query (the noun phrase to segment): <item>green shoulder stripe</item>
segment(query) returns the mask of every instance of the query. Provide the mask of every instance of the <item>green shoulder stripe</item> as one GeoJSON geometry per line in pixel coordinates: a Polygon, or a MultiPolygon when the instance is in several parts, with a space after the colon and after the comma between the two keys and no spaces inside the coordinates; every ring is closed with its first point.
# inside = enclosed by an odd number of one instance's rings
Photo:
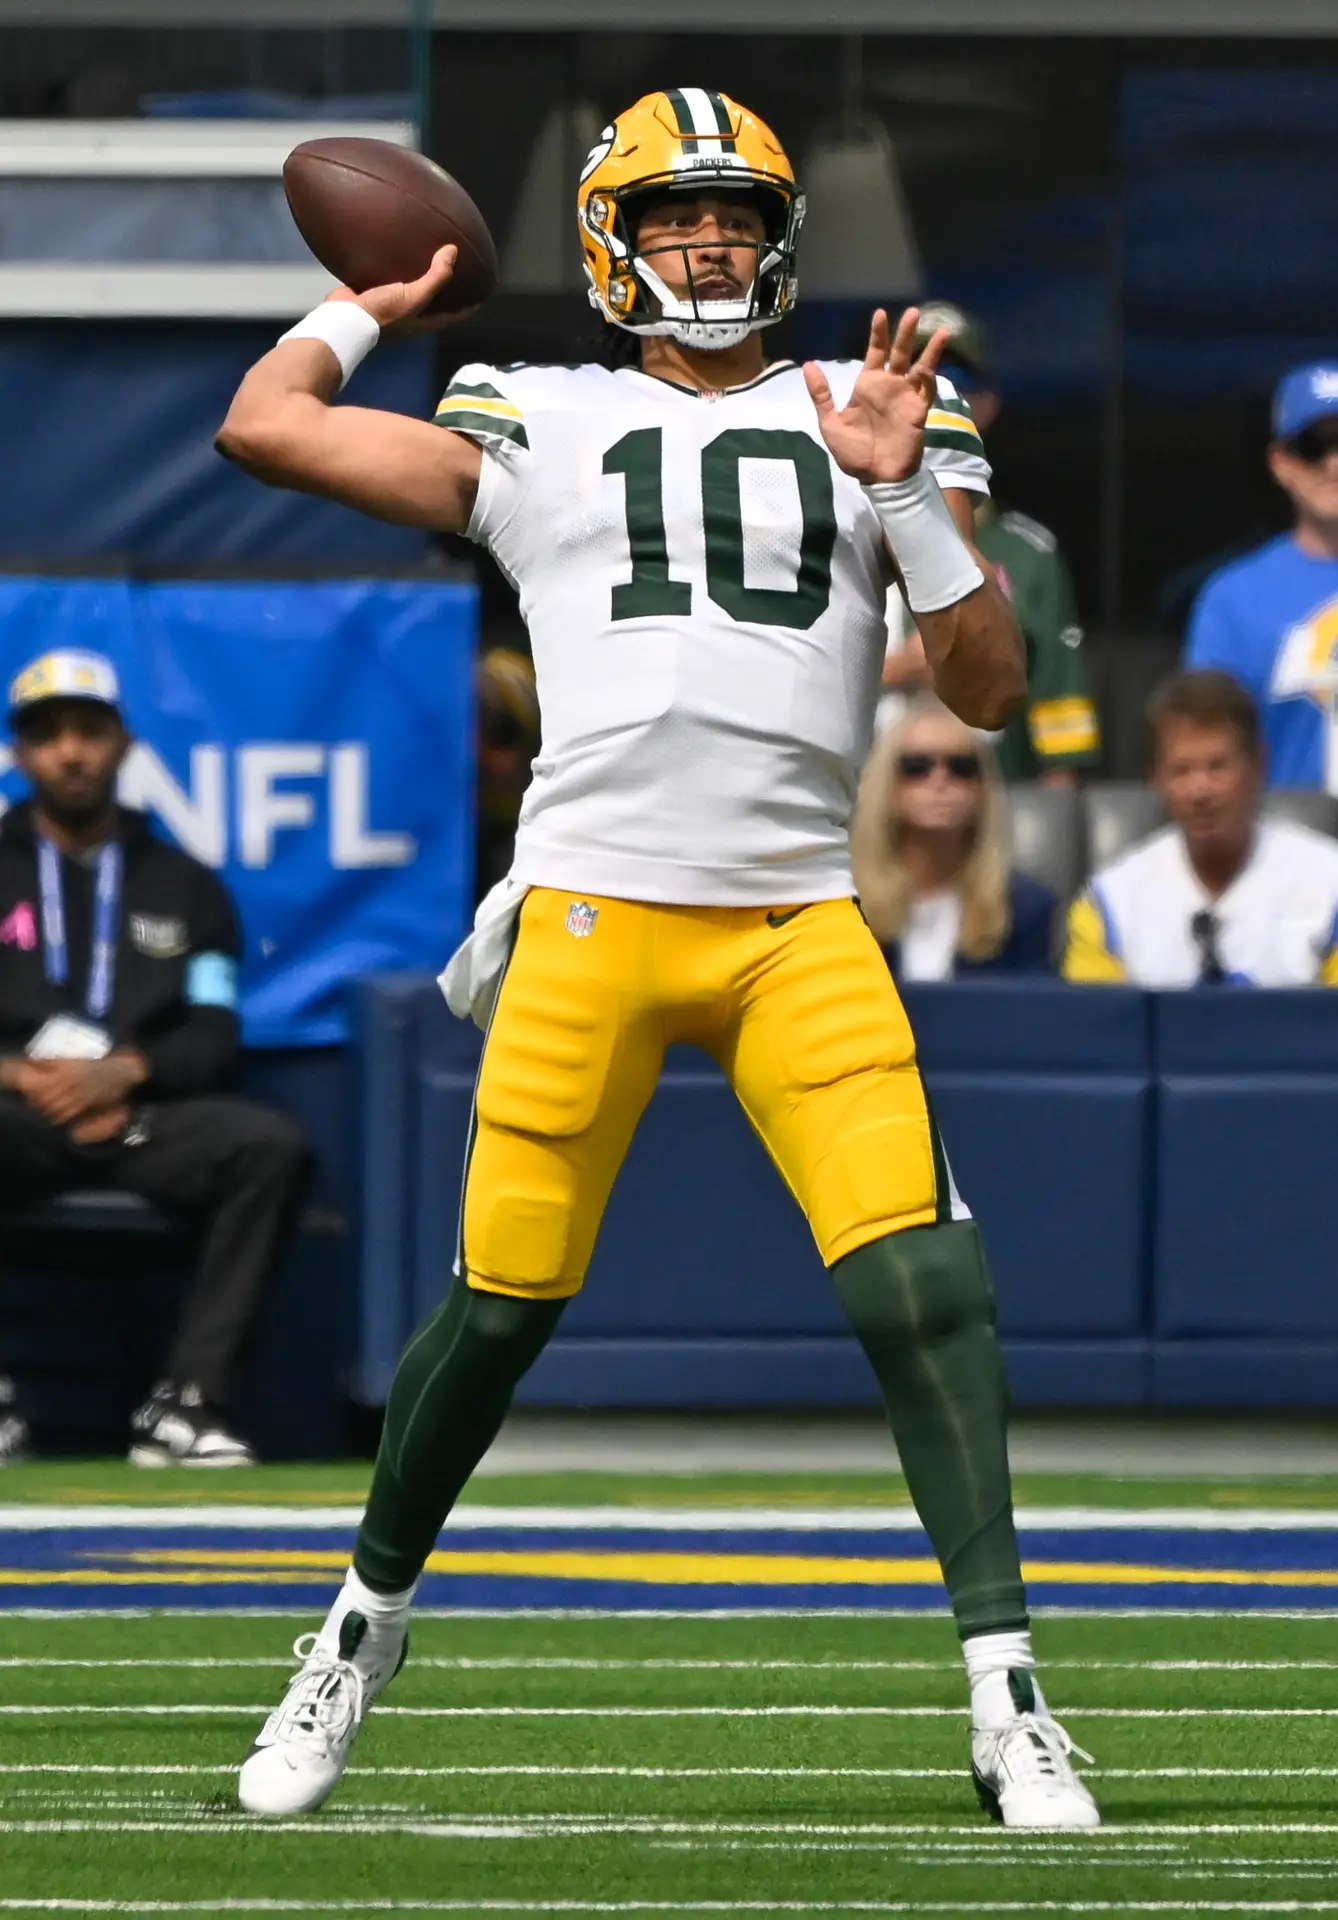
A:
{"type": "Polygon", "coordinates": [[[514,402],[489,383],[452,383],[442,397],[442,405],[447,401],[464,397],[486,399],[514,406],[514,402]]]}
{"type": "Polygon", "coordinates": [[[928,448],[955,451],[974,455],[982,460],[985,456],[981,440],[977,433],[957,431],[946,427],[931,427],[926,429],[924,445],[928,448]]]}
{"type": "Polygon", "coordinates": [[[470,437],[504,440],[526,450],[530,447],[525,427],[517,420],[482,412],[473,412],[461,407],[453,407],[436,415],[435,424],[470,437]]]}

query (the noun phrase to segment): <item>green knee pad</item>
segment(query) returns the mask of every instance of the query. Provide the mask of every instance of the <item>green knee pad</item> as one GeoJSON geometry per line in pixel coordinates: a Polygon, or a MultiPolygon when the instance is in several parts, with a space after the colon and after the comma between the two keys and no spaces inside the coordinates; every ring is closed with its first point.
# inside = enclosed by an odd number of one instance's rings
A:
{"type": "Polygon", "coordinates": [[[356,1571],[377,1591],[403,1591],[416,1580],[452,1505],[501,1427],[516,1386],[543,1349],[567,1303],[564,1299],[536,1301],[475,1290],[459,1279],[439,1309],[419,1329],[404,1352],[392,1385],[372,1486],[354,1554],[356,1571]]]}
{"type": "Polygon", "coordinates": [[[888,1234],[838,1261],[830,1271],[844,1309],[876,1372],[913,1501],[938,1555],[962,1637],[1027,1625],[1027,1615],[1013,1522],[1006,1435],[1009,1399],[995,1329],[994,1299],[977,1228],[968,1220],[888,1234]]]}

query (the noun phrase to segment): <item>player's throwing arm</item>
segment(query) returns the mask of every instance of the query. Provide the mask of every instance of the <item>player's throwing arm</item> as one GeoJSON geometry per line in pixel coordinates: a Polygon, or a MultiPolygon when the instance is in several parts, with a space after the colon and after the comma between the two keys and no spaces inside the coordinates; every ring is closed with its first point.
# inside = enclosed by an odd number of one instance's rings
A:
{"type": "Polygon", "coordinates": [[[937,363],[949,336],[945,330],[935,334],[917,360],[913,352],[919,311],[908,309],[892,338],[887,313],[880,308],[874,315],[866,358],[845,407],[837,409],[826,376],[815,362],[803,369],[824,441],[836,465],[861,483],[879,518],[922,639],[937,694],[966,723],[993,730],[1003,726],[1023,704],[1026,691],[1024,648],[1016,621],[989,568],[970,546],[970,501],[959,527],[937,483],[921,466],[926,426],[935,395],[937,363]]]}
{"type": "Polygon", "coordinates": [[[414,282],[385,285],[358,296],[342,287],[247,372],[217,437],[218,450],[264,482],[329,497],[383,519],[436,530],[462,532],[469,523],[483,458],[477,444],[411,417],[380,410],[329,404],[352,372],[383,335],[401,329],[436,298],[451,279],[456,250],[449,245],[439,250],[427,272],[414,282]]]}

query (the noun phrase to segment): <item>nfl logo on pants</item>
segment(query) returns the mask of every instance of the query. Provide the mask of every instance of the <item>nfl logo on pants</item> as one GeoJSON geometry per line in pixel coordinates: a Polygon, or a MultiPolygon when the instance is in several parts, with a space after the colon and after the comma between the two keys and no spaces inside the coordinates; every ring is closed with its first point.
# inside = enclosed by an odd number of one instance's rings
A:
{"type": "Polygon", "coordinates": [[[571,903],[565,919],[566,930],[576,938],[588,937],[592,932],[598,917],[598,910],[592,907],[585,901],[571,903]]]}

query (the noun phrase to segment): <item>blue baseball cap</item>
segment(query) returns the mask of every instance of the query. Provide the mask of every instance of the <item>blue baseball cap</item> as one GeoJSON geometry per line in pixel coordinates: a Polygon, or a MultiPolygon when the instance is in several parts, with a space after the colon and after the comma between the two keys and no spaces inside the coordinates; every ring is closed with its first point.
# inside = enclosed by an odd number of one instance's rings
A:
{"type": "Polygon", "coordinates": [[[1272,419],[1274,438],[1284,441],[1292,439],[1318,420],[1338,417],[1338,359],[1297,367],[1282,377],[1274,393],[1272,419]]]}

